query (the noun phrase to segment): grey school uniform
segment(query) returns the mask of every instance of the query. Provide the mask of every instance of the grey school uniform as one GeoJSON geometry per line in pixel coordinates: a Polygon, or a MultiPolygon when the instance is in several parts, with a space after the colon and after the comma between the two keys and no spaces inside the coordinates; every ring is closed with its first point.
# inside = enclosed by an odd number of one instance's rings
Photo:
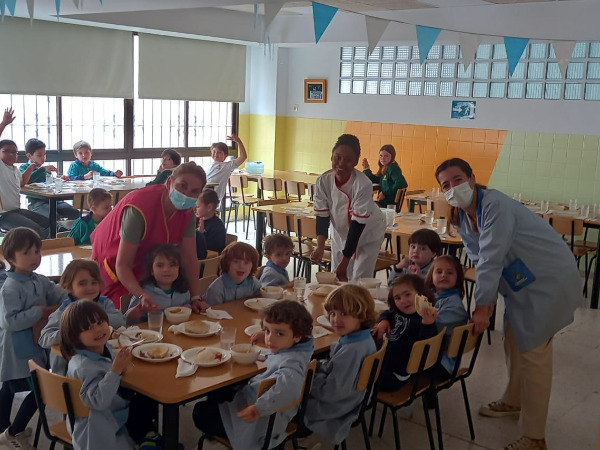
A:
{"type": "Polygon", "coordinates": [[[264,269],[260,278],[260,282],[262,286],[276,286],[284,288],[289,282],[289,275],[286,269],[280,267],[276,265],[270,261],[268,261],[264,269]]]}
{"type": "MultiPolygon", "coordinates": [[[[183,306],[185,305],[190,306],[191,303],[189,291],[179,292],[174,291],[170,293],[167,293],[157,286],[153,284],[144,284],[142,287],[144,291],[149,293],[160,310],[175,306],[183,306]]],[[[128,310],[125,315],[127,317],[130,311],[139,304],[139,299],[134,296],[131,300],[128,310]]],[[[142,322],[147,320],[147,315],[143,315],[138,322],[142,322]]]]}
{"type": "Polygon", "coordinates": [[[133,449],[135,445],[129,436],[125,425],[128,417],[129,409],[129,403],[118,394],[121,376],[112,371],[113,356],[112,349],[107,345],[103,356],[87,350],[78,350],[69,362],[67,376],[82,380],[80,396],[84,404],[90,408],[89,418],[76,418],[74,428],[71,433],[75,450],[126,450],[133,449]]]}
{"type": "MultiPolygon", "coordinates": [[[[53,345],[60,344],[60,331],[59,326],[62,315],[67,306],[73,302],[72,298],[69,294],[66,299],[62,302],[61,306],[48,317],[48,322],[41,332],[39,341],[39,345],[45,348],[50,349],[53,345]]],[[[113,302],[108,297],[100,296],[94,301],[104,309],[108,316],[110,325],[115,329],[125,325],[125,319],[122,313],[115,307],[113,302]]],[[[67,369],[65,360],[61,356],[51,353],[50,356],[50,366],[53,373],[57,373],[62,375],[66,374],[67,369]]]]}
{"type": "MultiPolygon", "coordinates": [[[[252,378],[244,388],[238,392],[231,402],[219,404],[220,415],[228,437],[234,449],[258,450],[263,446],[265,431],[268,425],[269,415],[288,405],[300,397],[305,377],[305,372],[314,350],[314,341],[312,340],[297,344],[290,348],[267,356],[267,367],[266,371],[252,378]],[[257,421],[250,423],[245,422],[237,416],[238,411],[254,403],[261,417],[257,421]],[[275,378],[276,382],[274,386],[257,399],[257,389],[261,381],[268,378],[275,378]]],[[[284,411],[277,413],[269,448],[273,448],[280,444],[286,436],[286,427],[297,412],[298,407],[293,407],[284,411]]]]}
{"type": "Polygon", "coordinates": [[[203,297],[203,300],[210,305],[216,305],[235,300],[240,298],[256,296],[261,287],[261,284],[255,277],[251,276],[242,281],[240,284],[236,284],[227,273],[224,273],[212,283],[203,297]]]}
{"type": "Polygon", "coordinates": [[[308,428],[333,444],[338,444],[347,437],[353,422],[358,416],[360,405],[364,396],[364,392],[355,390],[362,361],[367,356],[376,352],[376,347],[371,335],[370,329],[365,329],[341,337],[339,341],[331,344],[331,358],[320,366],[315,376],[312,389],[308,400],[307,409],[304,422],[308,428]]]}
{"type": "Polygon", "coordinates": [[[449,339],[455,327],[467,324],[469,316],[463,304],[459,289],[455,288],[446,290],[436,294],[437,301],[435,305],[438,309],[438,316],[435,323],[438,333],[446,326],[444,349],[444,353],[442,357],[441,363],[448,373],[452,373],[456,362],[456,358],[451,358],[447,356],[446,352],[449,339]]]}
{"type": "MultiPolygon", "coordinates": [[[[16,356],[13,344],[13,333],[31,328],[42,316],[41,306],[47,306],[59,304],[67,292],[44,276],[34,273],[29,276],[12,272],[7,272],[7,278],[0,292],[0,381],[28,378],[30,374],[27,359],[20,359],[16,356]]],[[[46,366],[45,352],[37,361],[46,366]]]]}

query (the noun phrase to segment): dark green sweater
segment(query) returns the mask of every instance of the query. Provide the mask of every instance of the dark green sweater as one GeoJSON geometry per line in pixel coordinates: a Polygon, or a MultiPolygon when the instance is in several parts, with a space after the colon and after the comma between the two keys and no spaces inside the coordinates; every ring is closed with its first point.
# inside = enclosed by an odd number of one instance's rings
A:
{"type": "Polygon", "coordinates": [[[374,174],[370,169],[365,169],[364,174],[374,183],[378,183],[380,186],[380,190],[385,196],[384,200],[377,202],[379,206],[385,208],[389,204],[394,204],[397,190],[408,187],[408,185],[397,162],[395,161],[389,165],[385,174],[381,177],[374,174]]]}

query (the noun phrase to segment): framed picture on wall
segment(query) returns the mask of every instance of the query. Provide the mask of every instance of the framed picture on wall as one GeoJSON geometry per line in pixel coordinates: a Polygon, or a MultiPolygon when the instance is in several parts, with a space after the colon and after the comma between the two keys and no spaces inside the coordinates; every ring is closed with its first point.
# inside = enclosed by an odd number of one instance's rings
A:
{"type": "Polygon", "coordinates": [[[327,99],[327,79],[304,79],[304,103],[326,103],[327,99]]]}

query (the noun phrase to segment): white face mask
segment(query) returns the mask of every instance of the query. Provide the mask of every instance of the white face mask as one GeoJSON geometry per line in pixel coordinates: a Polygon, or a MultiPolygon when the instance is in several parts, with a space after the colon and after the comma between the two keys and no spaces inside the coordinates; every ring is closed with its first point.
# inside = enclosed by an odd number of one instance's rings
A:
{"type": "Polygon", "coordinates": [[[446,199],[449,205],[454,207],[463,208],[467,208],[471,204],[473,197],[473,190],[470,185],[468,181],[467,181],[450,189],[444,193],[446,199]]]}

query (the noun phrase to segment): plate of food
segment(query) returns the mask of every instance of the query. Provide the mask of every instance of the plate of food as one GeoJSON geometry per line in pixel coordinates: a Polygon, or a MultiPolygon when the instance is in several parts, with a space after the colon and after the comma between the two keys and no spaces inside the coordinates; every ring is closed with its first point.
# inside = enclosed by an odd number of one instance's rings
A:
{"type": "Polygon", "coordinates": [[[231,358],[231,353],[222,349],[214,347],[195,347],[185,351],[181,354],[181,358],[188,363],[201,367],[212,367],[217,366],[227,361],[231,358]]]}
{"type": "Polygon", "coordinates": [[[249,308],[259,312],[263,310],[269,306],[273,303],[277,302],[279,300],[268,298],[252,298],[244,301],[244,305],[249,308]]]}
{"type": "Polygon", "coordinates": [[[328,295],[334,290],[339,287],[338,285],[328,284],[320,284],[316,285],[312,285],[309,287],[312,291],[312,294],[315,295],[324,297],[328,295]]]}
{"type": "Polygon", "coordinates": [[[326,315],[322,315],[318,317],[317,317],[316,321],[321,325],[322,325],[331,329],[332,327],[332,326],[327,316],[326,315]]]}
{"type": "Polygon", "coordinates": [[[159,342],[163,339],[163,335],[156,331],[143,329],[134,328],[136,329],[127,329],[121,333],[124,334],[130,338],[137,340],[143,339],[145,343],[159,342]]]}
{"type": "Polygon", "coordinates": [[[183,329],[182,334],[191,337],[206,337],[211,336],[219,332],[222,328],[219,323],[205,320],[198,319],[183,323],[183,329]]]}
{"type": "Polygon", "coordinates": [[[260,324],[256,324],[246,327],[244,331],[246,335],[251,336],[255,333],[256,333],[263,330],[260,324]]]}
{"type": "Polygon", "coordinates": [[[182,348],[176,345],[167,343],[150,343],[148,344],[142,344],[133,348],[132,353],[137,358],[150,363],[156,363],[165,362],[176,358],[182,354],[182,348]]]}

